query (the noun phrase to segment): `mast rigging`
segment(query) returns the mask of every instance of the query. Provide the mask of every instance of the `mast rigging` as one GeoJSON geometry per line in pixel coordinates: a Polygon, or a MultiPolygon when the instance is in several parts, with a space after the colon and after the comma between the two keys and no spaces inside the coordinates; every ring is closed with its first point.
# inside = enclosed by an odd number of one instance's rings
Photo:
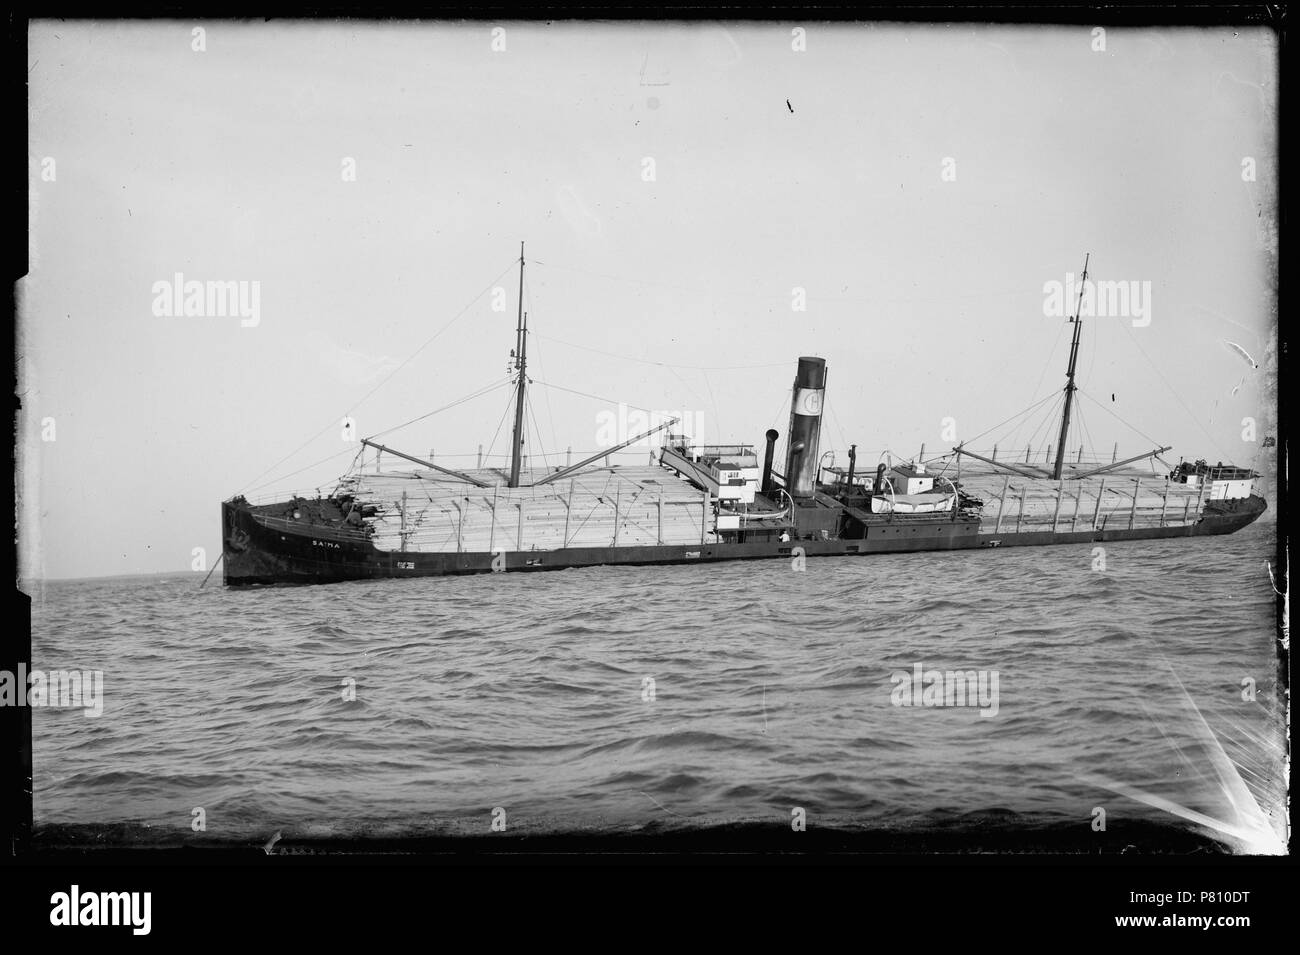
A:
{"type": "Polygon", "coordinates": [[[1082,303],[1086,285],[1090,252],[1085,256],[1085,264],[1080,282],[1078,301],[1076,307],[1076,314],[1073,320],[1075,325],[1070,352],[1065,391],[1065,401],[1055,463],[1052,476],[1056,481],[1062,477],[1065,451],[1070,421],[1071,409],[1076,389],[1075,380],[1077,359],[1080,341],[1082,303]]]}
{"type": "Polygon", "coordinates": [[[524,414],[526,382],[526,349],[527,339],[526,316],[522,308],[524,269],[524,244],[521,240],[520,259],[520,273],[517,330],[517,343],[515,353],[515,367],[518,372],[515,419],[512,443],[511,462],[508,486],[513,489],[519,487],[519,481],[524,433],[524,414]]]}

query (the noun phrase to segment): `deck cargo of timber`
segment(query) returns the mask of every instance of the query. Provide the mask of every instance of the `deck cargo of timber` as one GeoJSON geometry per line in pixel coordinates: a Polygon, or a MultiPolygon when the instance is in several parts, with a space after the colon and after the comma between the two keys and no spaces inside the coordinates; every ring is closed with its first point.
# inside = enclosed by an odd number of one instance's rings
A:
{"type": "Polygon", "coordinates": [[[893,459],[859,469],[854,444],[844,466],[825,466],[819,443],[829,368],[821,357],[798,358],[783,460],[775,461],[779,431],[767,430],[762,444],[708,445],[673,429],[675,418],[576,463],[538,466],[539,455],[524,455],[528,333],[522,298],[524,260],[521,247],[519,317],[511,361],[514,419],[508,466],[454,469],[365,438],[356,464],[331,491],[258,504],[239,495],[222,503],[224,580],[229,585],[308,583],[617,565],[646,565],[987,548],[1231,534],[1257,519],[1267,505],[1253,490],[1258,474],[1229,464],[1163,463],[1164,446],[1121,460],[1117,450],[1105,462],[1070,453],[1082,308],[1071,319],[1074,329],[1055,449],[981,453],[960,445],[934,458],[893,459]],[[658,444],[647,464],[609,464],[616,451],[650,439],[658,444]],[[384,458],[416,467],[383,469],[384,458]]]}

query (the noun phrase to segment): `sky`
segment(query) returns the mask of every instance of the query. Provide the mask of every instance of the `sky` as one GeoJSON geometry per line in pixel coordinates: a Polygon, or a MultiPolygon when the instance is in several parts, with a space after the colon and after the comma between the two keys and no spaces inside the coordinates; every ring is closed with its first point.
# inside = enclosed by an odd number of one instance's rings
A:
{"type": "Polygon", "coordinates": [[[473,466],[480,444],[499,462],[509,440],[507,359],[514,344],[521,240],[525,245],[524,308],[529,312],[530,453],[595,452],[600,428],[626,407],[687,413],[700,441],[760,444],[769,426],[784,432],[797,357],[817,354],[829,364],[822,446],[842,465],[850,442],[870,468],[882,453],[929,456],[966,440],[975,450],[1055,442],[1047,412],[1064,382],[1071,326],[1046,306],[1048,289],[1089,262],[1093,279],[1134,284],[1146,310],[1085,318],[1078,366],[1083,422],[1068,442],[1102,458],[1172,444],[1167,457],[1268,465],[1260,439],[1276,432],[1276,42],[1263,30],[851,24],[621,24],[148,21],[36,21],[29,30],[30,272],[19,288],[19,576],[45,579],[192,570],[200,547],[209,567],[221,550],[219,502],[241,492],[253,499],[331,488],[357,455],[356,436],[374,436],[494,385],[495,389],[384,436],[383,443],[448,466],[473,466]],[[176,274],[185,282],[240,283],[250,309],[166,315],[176,274]],[[1001,423],[1045,398],[1036,415],[1001,423]]]}

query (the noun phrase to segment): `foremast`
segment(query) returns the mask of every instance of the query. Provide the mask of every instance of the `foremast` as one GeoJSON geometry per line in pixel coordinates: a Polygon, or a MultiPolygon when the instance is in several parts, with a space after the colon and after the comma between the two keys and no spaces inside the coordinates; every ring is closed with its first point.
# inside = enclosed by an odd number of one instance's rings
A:
{"type": "Polygon", "coordinates": [[[1071,320],[1074,324],[1073,335],[1067,371],[1067,382],[1065,388],[1065,399],[1060,432],[1052,478],[1059,481],[1062,477],[1072,406],[1076,389],[1075,378],[1082,323],[1082,305],[1088,273],[1088,264],[1090,260],[1090,252],[1085,255],[1085,264],[1080,282],[1076,313],[1071,320]]]}
{"type": "Polygon", "coordinates": [[[523,311],[524,244],[521,240],[519,265],[520,270],[516,347],[512,355],[514,359],[514,369],[518,372],[514,426],[511,453],[510,475],[508,485],[511,489],[519,487],[520,472],[525,429],[524,416],[527,378],[526,369],[526,354],[527,338],[526,315],[523,311]]]}

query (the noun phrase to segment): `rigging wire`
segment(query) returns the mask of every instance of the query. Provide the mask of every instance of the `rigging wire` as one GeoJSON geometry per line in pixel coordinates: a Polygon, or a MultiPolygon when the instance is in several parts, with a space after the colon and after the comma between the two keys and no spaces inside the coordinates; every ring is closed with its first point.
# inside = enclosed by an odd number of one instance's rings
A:
{"type": "MultiPolygon", "coordinates": [[[[437,331],[359,400],[350,406],[349,411],[354,411],[362,405],[436,339],[440,336],[477,303],[482,296],[491,290],[501,278],[514,267],[514,262],[505,269],[437,331]]],[[[308,446],[322,435],[338,426],[333,418],[330,423],[314,434],[299,446],[246,483],[246,487],[259,480],[308,446]]]]}
{"type": "MultiPolygon", "coordinates": [[[[702,407],[704,400],[695,387],[688,382],[678,371],[677,369],[671,366],[667,366],[669,370],[673,375],[699,402],[702,407]]],[[[704,435],[697,436],[702,440],[704,435]]]]}
{"type": "Polygon", "coordinates": [[[1027,415],[1043,404],[1055,397],[1059,397],[1060,392],[1055,390],[1032,405],[1020,411],[970,439],[966,440],[961,444],[970,444],[984,437],[990,433],[1023,416],[1027,415]]]}
{"type": "Polygon", "coordinates": [[[293,472],[279,476],[265,483],[246,489],[245,493],[251,493],[273,485],[319,466],[344,454],[352,453],[354,457],[353,464],[348,467],[349,472],[356,464],[355,459],[364,453],[364,446],[359,450],[355,451],[350,447],[335,452],[322,459],[293,472]]]}
{"type": "Polygon", "coordinates": [[[1158,376],[1188,415],[1207,438],[1214,449],[1222,455],[1221,460],[1230,460],[1231,456],[1223,455],[1223,450],[1202,424],[1199,418],[1191,410],[1154,362],[1150,358],[1141,346],[1128,323],[1122,323],[1128,334],[1146,361],[1156,372],[1158,376]]]}
{"type": "Polygon", "coordinates": [[[1048,414],[1044,416],[1040,422],[1031,434],[1027,443],[1031,452],[1033,446],[1039,439],[1040,432],[1046,436],[1051,434],[1051,427],[1058,418],[1057,407],[1063,405],[1064,397],[1063,392],[1052,406],[1048,414]]]}
{"type": "MultiPolygon", "coordinates": [[[[1040,373],[1040,377],[1032,390],[1031,394],[1038,394],[1040,388],[1050,366],[1049,362],[1044,361],[1040,373]]],[[[1063,330],[1071,324],[1069,321],[1058,324],[1058,332],[1048,353],[1050,355],[1055,352],[1057,346],[1060,340],[1063,330]]]]}
{"type": "Polygon", "coordinates": [[[676,365],[672,363],[642,358],[610,352],[566,341],[550,336],[537,335],[555,343],[569,347],[623,360],[660,367],[705,371],[741,370],[758,369],[787,366],[789,361],[760,364],[720,366],[676,365]]]}
{"type": "MultiPolygon", "coordinates": [[[[525,404],[525,408],[529,418],[531,419],[536,442],[533,447],[544,448],[541,431],[538,425],[533,407],[533,403],[531,397],[526,397],[525,404]]],[[[543,467],[545,472],[549,473],[550,468],[549,455],[545,450],[539,452],[542,459],[543,467]]],[[[530,475],[533,469],[530,464],[530,475]]]]}
{"type": "Polygon", "coordinates": [[[837,429],[841,435],[842,445],[843,449],[847,451],[849,444],[847,437],[837,415],[835,414],[834,407],[828,402],[823,402],[829,411],[837,429]]]}
{"type": "Polygon", "coordinates": [[[778,410],[774,417],[769,417],[769,422],[774,422],[779,424],[782,420],[784,416],[782,413],[788,405],[792,397],[792,393],[787,390],[783,392],[781,400],[778,405],[778,410]]]}
{"type": "MultiPolygon", "coordinates": [[[[389,433],[483,395],[504,385],[509,382],[499,382],[499,383],[477,391],[458,400],[403,424],[370,437],[377,438],[389,433]]],[[[320,460],[297,470],[277,477],[254,487],[247,489],[249,493],[268,487],[309,470],[351,451],[351,447],[331,454],[320,460]]],[[[362,446],[356,453],[357,458],[364,454],[365,446],[362,446]]],[[[355,462],[347,470],[355,466],[355,462]]]]}
{"type": "MultiPolygon", "coordinates": [[[[555,420],[549,392],[545,393],[546,408],[552,435],[552,446],[558,449],[558,440],[555,428],[555,420]]],[[[525,276],[524,288],[530,312],[536,314],[531,288],[531,277],[525,276]]],[[[533,345],[539,369],[544,375],[544,370],[540,368],[540,350],[537,346],[536,340],[539,336],[534,332],[530,335],[534,340],[533,345]]],[[[539,439],[541,437],[539,428],[539,439]]]]}
{"type": "Polygon", "coordinates": [[[507,404],[496,429],[490,442],[484,460],[489,461],[495,446],[495,442],[500,433],[502,427],[506,418],[510,412],[515,400],[512,391],[512,396],[510,400],[507,404]]]}
{"type": "Polygon", "coordinates": [[[1088,429],[1085,421],[1081,404],[1076,401],[1075,408],[1076,414],[1078,421],[1083,447],[1095,459],[1099,452],[1088,429]]]}
{"type": "Polygon", "coordinates": [[[1160,442],[1148,436],[1131,424],[1123,419],[1089,394],[1081,389],[1079,389],[1079,393],[1095,404],[1112,417],[1147,441],[1155,445],[1159,446],[1160,442]]]}
{"type": "Polygon", "coordinates": [[[1095,363],[1098,347],[1098,342],[1101,325],[1097,322],[1093,322],[1093,333],[1089,337],[1091,341],[1091,352],[1088,371],[1083,380],[1091,381],[1091,376],[1095,363]]]}
{"type": "Polygon", "coordinates": [[[1056,420],[1057,414],[1057,408],[1061,403],[1061,398],[1057,395],[1057,400],[1050,404],[1043,416],[1035,417],[1029,422],[1022,421],[1006,443],[1008,450],[1008,460],[1018,452],[1022,442],[1021,435],[1024,425],[1029,424],[1034,424],[1034,429],[1023,443],[1027,446],[1026,450],[1031,450],[1047,422],[1056,420]]]}
{"type": "Polygon", "coordinates": [[[706,385],[707,389],[714,412],[714,431],[719,441],[721,437],[722,432],[721,427],[720,417],[715,397],[712,391],[707,372],[702,370],[701,373],[706,385]]]}
{"type": "MultiPolygon", "coordinates": [[[[448,404],[395,427],[371,436],[372,440],[452,408],[504,386],[507,382],[499,382],[474,392],[448,404]]],[[[249,493],[275,484],[288,478],[312,469],[352,450],[348,448],[329,455],[318,461],[292,472],[277,477],[249,489],[249,493]]],[[[359,457],[364,455],[364,445],[355,453],[359,457]]]]}
{"type": "Polygon", "coordinates": [[[439,408],[381,432],[368,436],[368,438],[373,440],[421,421],[466,402],[490,393],[509,384],[509,380],[503,380],[482,388],[470,394],[439,408]]]}
{"type": "MultiPolygon", "coordinates": [[[[1049,355],[1054,353],[1060,341],[1064,329],[1074,323],[1068,320],[1058,324],[1058,331],[1049,350],[1049,355]]],[[[1038,393],[1043,381],[1050,366],[1049,362],[1044,362],[1040,375],[1031,394],[1038,393]]],[[[1024,423],[1023,421],[1010,438],[1012,442],[1016,440],[1024,423]]],[[[1039,429],[1035,429],[1034,434],[1031,438],[1030,443],[1032,445],[1034,437],[1036,437],[1039,429]]],[[[1075,321],[1079,321],[1080,317],[1077,313],[1074,317],[1075,321]]],[[[1095,335],[1093,342],[1095,359],[1095,335]]]]}
{"type": "MultiPolygon", "coordinates": [[[[1065,390],[1063,389],[1057,393],[1056,399],[1047,411],[1044,417],[1038,422],[1033,431],[1029,436],[1027,443],[1030,447],[1039,440],[1039,435],[1046,429],[1046,434],[1051,434],[1054,429],[1054,425],[1059,421],[1063,412],[1065,397],[1065,390]]],[[[1008,441],[1008,447],[1018,446],[1021,432],[1026,422],[1022,422],[1008,441]]]]}
{"type": "Polygon", "coordinates": [[[617,402],[612,399],[583,392],[550,383],[536,379],[530,379],[530,382],[535,385],[540,385],[584,397],[616,405],[621,403],[632,409],[637,410],[644,411],[650,414],[654,413],[652,409],[642,407],[621,402],[617,402]]]}
{"type": "MultiPolygon", "coordinates": [[[[908,303],[918,301],[944,301],[952,299],[964,300],[1021,297],[1038,293],[1019,285],[1010,289],[978,291],[955,296],[921,296],[910,295],[900,298],[886,299],[873,296],[836,298],[818,296],[809,300],[824,303],[870,303],[875,304],[908,303]]],[[[585,275],[628,284],[659,287],[703,297],[717,295],[717,289],[696,288],[602,273],[543,262],[539,260],[527,260],[532,264],[545,268],[585,275]]],[[[743,293],[731,291],[726,294],[728,298],[761,301],[771,301],[773,296],[760,293],[743,293]]]]}
{"type": "MultiPolygon", "coordinates": [[[[775,424],[780,424],[784,417],[783,413],[788,406],[792,398],[792,392],[786,390],[782,396],[775,417],[769,417],[769,427],[774,429],[775,424]]],[[[775,428],[779,432],[780,436],[774,448],[774,468],[779,461],[784,461],[786,457],[786,446],[788,442],[788,438],[780,428],[775,428]]]]}

